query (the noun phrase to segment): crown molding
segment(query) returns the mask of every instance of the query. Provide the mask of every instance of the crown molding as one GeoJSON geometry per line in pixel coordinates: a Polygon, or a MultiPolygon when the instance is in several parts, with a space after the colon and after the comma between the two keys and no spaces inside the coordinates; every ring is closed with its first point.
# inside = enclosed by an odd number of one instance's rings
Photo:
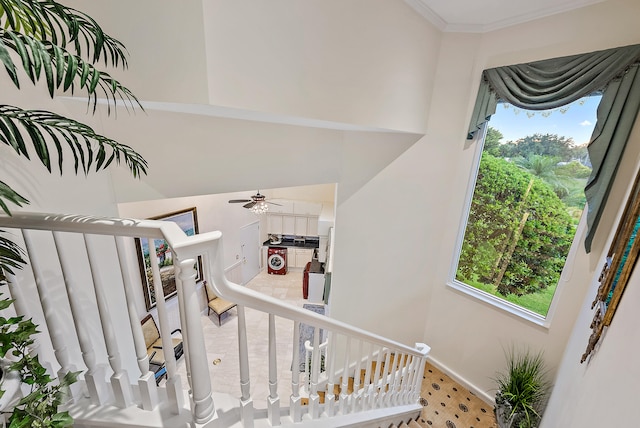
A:
{"type": "Polygon", "coordinates": [[[440,30],[442,31],[446,31],[447,23],[437,14],[428,6],[424,0],[403,0],[417,12],[440,30]]]}
{"type": "Polygon", "coordinates": [[[566,12],[606,1],[608,0],[576,0],[559,5],[555,5],[534,11],[496,20],[492,22],[484,23],[449,23],[429,7],[428,0],[403,0],[417,12],[440,30],[444,32],[477,33],[484,33],[493,31],[554,15],[566,12]]]}

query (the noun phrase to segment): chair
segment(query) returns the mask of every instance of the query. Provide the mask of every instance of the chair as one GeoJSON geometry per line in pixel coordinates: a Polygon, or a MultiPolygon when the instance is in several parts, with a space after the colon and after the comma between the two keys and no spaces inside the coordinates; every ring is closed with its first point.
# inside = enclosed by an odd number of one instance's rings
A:
{"type": "MultiPolygon", "coordinates": [[[[161,369],[165,364],[165,360],[160,333],[154,319],[151,314],[147,314],[142,320],[141,323],[149,360],[150,364],[158,367],[161,369]]],[[[176,360],[182,356],[183,352],[183,342],[181,338],[172,338],[172,343],[176,360]]],[[[176,329],[171,332],[172,337],[174,333],[181,332],[181,329],[176,329]]]]}
{"type": "Polygon", "coordinates": [[[219,324],[221,326],[221,315],[233,308],[237,306],[237,304],[223,299],[217,296],[211,287],[206,281],[203,282],[208,303],[208,317],[212,311],[218,316],[219,324]]]}
{"type": "MultiPolygon", "coordinates": [[[[162,380],[167,378],[166,364],[165,366],[164,362],[162,365],[158,365],[151,363],[150,362],[149,367],[149,368],[154,374],[156,385],[159,385],[162,380]]],[[[153,359],[156,353],[156,351],[154,351],[151,356],[150,358],[153,359]]]]}

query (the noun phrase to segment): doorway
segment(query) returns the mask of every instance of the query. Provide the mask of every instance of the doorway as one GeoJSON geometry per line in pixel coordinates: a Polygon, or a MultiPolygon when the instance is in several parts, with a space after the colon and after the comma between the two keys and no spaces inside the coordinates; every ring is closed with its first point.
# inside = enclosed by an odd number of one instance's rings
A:
{"type": "Polygon", "coordinates": [[[245,285],[258,274],[260,270],[259,259],[260,254],[259,231],[259,221],[257,221],[240,228],[240,252],[242,259],[241,269],[242,275],[242,284],[245,285]]]}

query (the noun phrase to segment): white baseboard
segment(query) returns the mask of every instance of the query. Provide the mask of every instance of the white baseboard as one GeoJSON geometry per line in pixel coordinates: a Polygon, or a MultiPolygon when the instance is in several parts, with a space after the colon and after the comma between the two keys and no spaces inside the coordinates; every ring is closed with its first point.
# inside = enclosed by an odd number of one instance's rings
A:
{"type": "Polygon", "coordinates": [[[463,377],[459,374],[437,360],[429,356],[428,361],[435,367],[452,378],[462,386],[466,388],[477,396],[484,401],[492,405],[496,404],[495,403],[495,397],[490,395],[486,392],[478,388],[473,384],[469,382],[463,377]]]}

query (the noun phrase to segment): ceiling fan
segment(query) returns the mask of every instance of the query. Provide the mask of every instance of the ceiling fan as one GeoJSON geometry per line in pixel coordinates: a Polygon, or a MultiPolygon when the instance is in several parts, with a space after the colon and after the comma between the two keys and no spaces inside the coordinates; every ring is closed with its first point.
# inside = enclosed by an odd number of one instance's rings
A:
{"type": "Polygon", "coordinates": [[[282,205],[273,202],[267,201],[265,196],[261,194],[258,189],[257,194],[251,196],[251,199],[234,199],[227,201],[230,203],[246,203],[242,207],[249,209],[253,212],[259,214],[268,211],[268,204],[276,205],[280,206],[282,205]]]}

